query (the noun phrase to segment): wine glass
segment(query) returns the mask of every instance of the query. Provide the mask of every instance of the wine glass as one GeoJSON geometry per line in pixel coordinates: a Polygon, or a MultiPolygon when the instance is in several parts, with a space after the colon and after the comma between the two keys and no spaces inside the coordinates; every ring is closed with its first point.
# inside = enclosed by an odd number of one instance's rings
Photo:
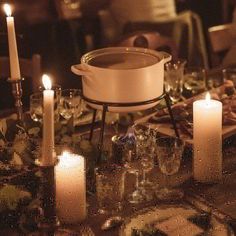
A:
{"type": "Polygon", "coordinates": [[[235,89],[236,87],[236,68],[226,68],[222,70],[223,78],[225,80],[231,80],[233,82],[235,89]]]}
{"type": "Polygon", "coordinates": [[[154,184],[148,179],[147,174],[148,173],[153,169],[154,165],[154,160],[156,153],[154,142],[155,140],[155,130],[151,129],[149,124],[147,123],[138,123],[133,126],[134,133],[136,140],[136,152],[138,160],[139,160],[142,171],[142,179],[140,183],[140,187],[142,188],[142,194],[145,196],[146,200],[152,200],[153,196],[154,184]]]}
{"type": "Polygon", "coordinates": [[[31,119],[35,121],[35,122],[39,122],[42,123],[43,117],[43,93],[41,92],[37,92],[30,95],[30,113],[31,119]]]}
{"type": "Polygon", "coordinates": [[[174,137],[167,136],[157,137],[156,141],[157,159],[158,157],[159,168],[164,175],[165,179],[165,186],[161,189],[156,192],[156,197],[162,200],[169,200],[173,198],[179,198],[183,197],[183,193],[182,191],[178,189],[174,189],[170,187],[167,187],[167,177],[173,175],[177,173],[180,167],[182,157],[184,149],[184,143],[181,139],[174,137]]]}
{"type": "MultiPolygon", "coordinates": [[[[61,85],[57,84],[53,84],[51,89],[54,91],[54,118],[55,122],[58,122],[59,120],[59,105],[61,96],[61,92],[62,90],[61,85]]],[[[44,86],[39,86],[38,89],[39,92],[35,92],[39,94],[41,93],[41,97],[40,95],[31,96],[33,97],[35,97],[31,99],[36,102],[34,103],[37,103],[37,98],[39,99],[38,102],[38,103],[43,104],[43,91],[45,90],[44,86]]],[[[37,111],[39,112],[39,110],[37,111]]],[[[39,113],[37,114],[39,115],[39,113]]]]}
{"type": "Polygon", "coordinates": [[[115,135],[111,138],[112,142],[112,162],[121,165],[121,163],[124,167],[125,173],[125,178],[129,184],[130,183],[131,183],[130,179],[131,175],[135,175],[135,189],[132,193],[127,195],[127,201],[133,204],[137,204],[143,201],[144,197],[140,188],[139,187],[139,178],[142,167],[141,167],[139,158],[136,154],[136,144],[135,137],[133,133],[132,127],[129,127],[127,133],[124,135],[115,135]]]}
{"type": "Polygon", "coordinates": [[[225,92],[229,98],[227,106],[227,112],[229,116],[233,116],[234,112],[233,112],[232,108],[234,104],[236,93],[236,69],[234,68],[225,68],[227,69],[223,69],[222,71],[224,82],[225,92]]]}
{"type": "Polygon", "coordinates": [[[140,173],[142,170],[142,168],[140,164],[140,160],[138,156],[136,154],[136,147],[127,143],[126,142],[124,149],[124,154],[123,158],[126,174],[131,174],[135,175],[135,190],[130,194],[129,195],[127,199],[128,201],[129,202],[133,204],[138,204],[144,201],[145,197],[143,194],[142,190],[140,187],[139,181],[140,173]]]}
{"type": "Polygon", "coordinates": [[[186,62],[186,60],[182,59],[180,59],[176,61],[172,61],[165,64],[165,90],[169,95],[172,102],[175,103],[181,100],[181,98],[183,87],[183,83],[184,69],[186,62]]]}
{"type": "Polygon", "coordinates": [[[184,78],[184,88],[188,91],[190,91],[192,95],[195,95],[205,91],[207,87],[206,84],[206,70],[200,67],[190,67],[185,69],[184,78]]]}
{"type": "MultiPolygon", "coordinates": [[[[35,122],[39,122],[42,123],[43,117],[43,90],[44,90],[43,86],[38,87],[38,89],[39,91],[34,93],[30,95],[30,113],[31,119],[35,121],[35,122]]],[[[54,118],[55,122],[58,122],[59,120],[59,111],[58,106],[59,108],[59,103],[61,95],[61,86],[59,85],[54,85],[53,84],[52,89],[54,92],[54,118]]]]}
{"type": "Polygon", "coordinates": [[[82,112],[82,105],[81,90],[77,89],[66,89],[61,91],[61,96],[59,108],[59,112],[62,117],[68,122],[71,118],[74,126],[74,121],[81,116],[82,112]]]}

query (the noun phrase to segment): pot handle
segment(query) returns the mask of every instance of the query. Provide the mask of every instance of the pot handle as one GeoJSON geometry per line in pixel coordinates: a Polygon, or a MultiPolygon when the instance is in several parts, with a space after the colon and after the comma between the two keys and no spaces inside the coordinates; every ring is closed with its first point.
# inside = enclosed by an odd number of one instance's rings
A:
{"type": "Polygon", "coordinates": [[[71,70],[74,74],[78,75],[87,76],[92,75],[92,72],[88,71],[89,70],[84,70],[84,68],[82,68],[82,64],[76,64],[78,65],[73,65],[71,66],[71,70]]]}
{"type": "Polygon", "coordinates": [[[162,51],[160,52],[163,56],[164,63],[166,63],[170,61],[171,61],[172,57],[173,56],[169,54],[169,53],[162,51]]]}

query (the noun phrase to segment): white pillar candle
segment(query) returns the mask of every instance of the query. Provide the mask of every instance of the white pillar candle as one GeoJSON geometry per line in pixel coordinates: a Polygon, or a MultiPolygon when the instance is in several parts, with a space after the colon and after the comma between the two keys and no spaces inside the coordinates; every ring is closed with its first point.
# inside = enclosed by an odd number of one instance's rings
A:
{"type": "Polygon", "coordinates": [[[11,15],[11,8],[9,4],[4,4],[4,9],[7,16],[6,20],[7,20],[8,41],[9,47],[10,66],[11,79],[14,80],[20,79],[21,78],[20,71],[18,53],[17,48],[16,37],[15,32],[14,19],[11,15]]]}
{"type": "Polygon", "coordinates": [[[86,195],[85,170],[84,157],[77,155],[64,152],[59,158],[59,162],[56,166],[55,170],[56,182],[56,192],[57,212],[60,222],[68,224],[72,224],[80,222],[86,218],[87,211],[86,210],[86,195]]]}
{"type": "Polygon", "coordinates": [[[198,100],[193,103],[193,129],[194,145],[194,149],[193,172],[195,180],[201,182],[218,182],[222,177],[222,103],[219,101],[211,100],[208,92],[205,100],[198,100]]]}
{"type": "Polygon", "coordinates": [[[41,165],[44,166],[49,166],[54,165],[54,92],[51,88],[51,82],[50,78],[46,75],[42,75],[44,76],[42,78],[45,89],[43,92],[43,135],[42,154],[41,165]]]}

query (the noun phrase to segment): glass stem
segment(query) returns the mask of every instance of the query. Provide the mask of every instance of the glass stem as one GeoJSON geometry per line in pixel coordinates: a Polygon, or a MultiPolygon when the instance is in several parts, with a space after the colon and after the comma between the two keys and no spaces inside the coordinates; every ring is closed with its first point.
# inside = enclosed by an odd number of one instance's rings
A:
{"type": "Polygon", "coordinates": [[[118,135],[119,133],[119,125],[118,121],[115,121],[114,126],[115,134],[118,135]]]}
{"type": "Polygon", "coordinates": [[[166,174],[164,174],[164,187],[163,188],[168,190],[169,189],[168,182],[168,175],[166,174]]]}
{"type": "Polygon", "coordinates": [[[138,189],[139,189],[139,174],[138,170],[135,174],[135,188],[138,189]]]}
{"type": "Polygon", "coordinates": [[[147,180],[147,175],[145,174],[147,174],[145,170],[143,170],[143,183],[145,184],[147,180]]]}

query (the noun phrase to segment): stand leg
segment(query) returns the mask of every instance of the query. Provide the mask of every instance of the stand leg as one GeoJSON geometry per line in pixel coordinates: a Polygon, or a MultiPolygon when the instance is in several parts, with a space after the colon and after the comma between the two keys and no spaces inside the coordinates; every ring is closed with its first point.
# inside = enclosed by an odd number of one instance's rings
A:
{"type": "Polygon", "coordinates": [[[99,154],[97,162],[99,162],[97,163],[101,162],[101,157],[103,146],[104,131],[105,125],[105,121],[107,109],[107,105],[104,104],[103,106],[102,117],[102,124],[100,132],[99,142],[98,146],[99,154]]]}
{"type": "Polygon", "coordinates": [[[166,92],[165,96],[164,96],[167,107],[171,120],[171,122],[172,122],[176,137],[180,138],[178,137],[180,137],[179,134],[176,124],[176,122],[175,122],[171,107],[170,102],[170,100],[168,95],[166,92]]]}
{"type": "Polygon", "coordinates": [[[93,112],[92,122],[90,130],[89,141],[91,141],[93,137],[93,134],[95,122],[97,111],[98,110],[94,109],[93,112]]]}

